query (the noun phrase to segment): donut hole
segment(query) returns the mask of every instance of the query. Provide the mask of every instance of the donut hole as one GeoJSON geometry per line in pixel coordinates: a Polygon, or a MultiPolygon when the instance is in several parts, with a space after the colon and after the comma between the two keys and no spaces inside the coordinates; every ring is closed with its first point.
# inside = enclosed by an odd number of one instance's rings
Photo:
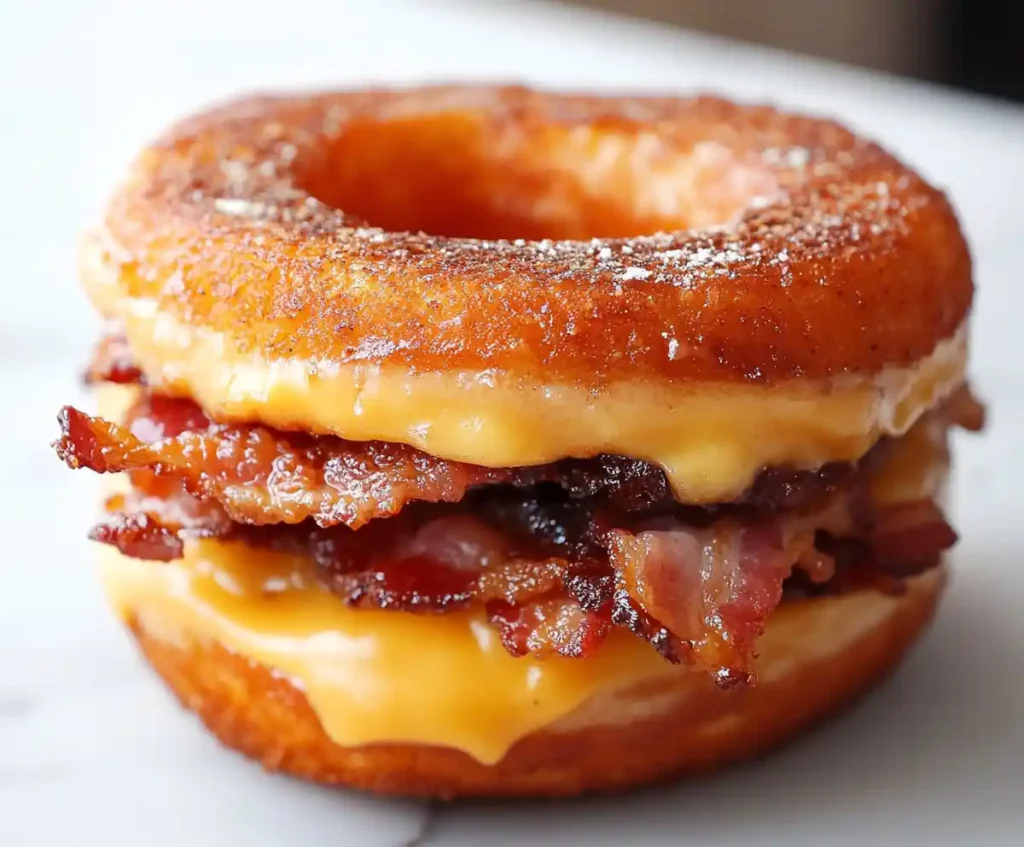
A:
{"type": "Polygon", "coordinates": [[[729,225],[756,202],[779,192],[777,179],[760,157],[739,155],[730,147],[715,141],[699,142],[682,151],[664,144],[654,132],[588,127],[498,127],[474,115],[457,113],[388,120],[360,120],[349,123],[315,158],[296,169],[304,189],[320,200],[388,231],[416,231],[438,236],[486,239],[573,240],[640,236],[658,232],[729,225]]]}

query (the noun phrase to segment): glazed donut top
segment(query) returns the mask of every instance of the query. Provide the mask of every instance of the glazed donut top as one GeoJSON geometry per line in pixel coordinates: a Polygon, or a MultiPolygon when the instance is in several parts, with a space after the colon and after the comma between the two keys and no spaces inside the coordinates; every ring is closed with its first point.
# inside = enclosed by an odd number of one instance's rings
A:
{"type": "MultiPolygon", "coordinates": [[[[834,123],[706,97],[692,99],[559,95],[514,88],[438,87],[245,99],[183,121],[141,154],[82,253],[85,282],[101,312],[120,321],[148,379],[170,391],[190,394],[214,413],[351,437],[404,441],[444,456],[487,464],[517,464],[610,450],[638,455],[648,434],[621,435],[634,423],[599,424],[594,439],[549,437],[590,409],[627,399],[634,417],[662,413],[672,404],[662,392],[691,396],[713,386],[760,401],[769,387],[806,401],[852,386],[861,398],[833,410],[849,422],[837,452],[859,456],[880,433],[900,431],[962,378],[962,337],[957,333],[971,306],[970,256],[953,212],[943,195],[889,154],[834,123]],[[503,386],[532,392],[529,400],[504,398],[500,415],[480,410],[478,398],[503,386]],[[427,385],[441,404],[435,416],[421,412],[427,385]],[[482,454],[472,443],[486,429],[488,443],[509,446],[482,454]],[[522,450],[537,431],[549,447],[522,450]],[[919,369],[937,357],[939,375],[919,369]],[[887,423],[910,394],[918,399],[887,423]]],[[[779,450],[764,459],[811,465],[818,459],[779,450]]]]}

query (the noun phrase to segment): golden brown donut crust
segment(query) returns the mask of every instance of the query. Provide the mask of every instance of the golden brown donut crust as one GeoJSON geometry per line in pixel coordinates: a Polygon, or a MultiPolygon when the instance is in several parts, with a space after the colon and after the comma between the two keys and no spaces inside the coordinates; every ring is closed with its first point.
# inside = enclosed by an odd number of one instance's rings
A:
{"type": "Polygon", "coordinates": [[[242,353],[331,364],[367,362],[426,370],[499,370],[528,379],[595,386],[619,378],[773,382],[912,365],[954,332],[969,311],[972,295],[970,256],[952,209],[943,195],[885,151],[832,122],[708,98],[602,97],[543,93],[519,88],[439,87],[244,99],[184,121],[143,152],[107,210],[103,238],[89,242],[84,267],[100,268],[111,299],[147,298],[187,327],[221,331],[242,353]]]}
{"type": "Polygon", "coordinates": [[[904,596],[894,614],[842,648],[804,662],[754,689],[722,692],[706,676],[684,682],[693,694],[664,708],[678,682],[648,682],[631,691],[611,711],[631,716],[629,720],[576,726],[571,715],[553,728],[525,737],[496,765],[483,765],[461,751],[406,743],[350,748],[338,746],[328,738],[302,692],[268,670],[213,643],[185,647],[150,633],[135,618],[130,625],[147,659],[188,709],[195,710],[212,733],[223,743],[262,763],[265,768],[319,782],[386,794],[444,798],[472,796],[559,796],[598,791],[615,791],[674,776],[694,774],[767,751],[832,714],[893,670],[933,615],[946,581],[942,572],[921,580],[904,596]]]}

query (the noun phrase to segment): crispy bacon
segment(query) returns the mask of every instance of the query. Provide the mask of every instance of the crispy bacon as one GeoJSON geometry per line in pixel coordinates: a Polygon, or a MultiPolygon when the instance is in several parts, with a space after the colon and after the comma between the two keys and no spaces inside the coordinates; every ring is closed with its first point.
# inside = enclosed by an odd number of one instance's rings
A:
{"type": "Polygon", "coordinates": [[[685,523],[685,512],[632,521],[628,515],[609,513],[593,500],[573,501],[551,492],[480,490],[459,506],[419,506],[387,521],[373,522],[358,531],[301,527],[254,528],[248,543],[266,543],[304,554],[317,563],[322,579],[351,605],[433,614],[470,606],[483,606],[507,649],[514,654],[582,656],[599,646],[612,624],[629,628],[671,662],[688,661],[713,672],[724,685],[749,680],[754,642],[782,595],[782,585],[795,567],[807,568],[811,579],[826,580],[830,574],[826,555],[807,556],[815,535],[805,527],[822,521],[838,526],[835,504],[823,506],[819,515],[769,516],[748,525],[727,517],[698,527],[685,523]]]}
{"type": "Polygon", "coordinates": [[[86,384],[105,382],[120,384],[142,384],[144,380],[143,374],[134,359],[124,336],[118,333],[111,333],[103,336],[93,352],[92,360],[84,376],[86,384]]]}
{"type": "MultiPolygon", "coordinates": [[[[871,455],[856,465],[831,465],[814,472],[766,469],[740,501],[701,508],[678,505],[662,472],[645,462],[612,456],[568,460],[540,467],[493,469],[437,459],[405,445],[355,442],[211,421],[195,403],[144,392],[122,427],[66,407],[61,414],[62,437],[54,446],[69,466],[128,473],[133,487],[107,504],[112,515],[92,536],[134,557],[165,560],[181,556],[183,538],[208,535],[237,536],[248,544],[296,551],[316,563],[322,581],[351,605],[433,614],[472,606],[483,608],[507,650],[514,655],[584,657],[596,650],[613,626],[623,626],[650,643],[669,662],[687,661],[710,671],[723,686],[750,681],[755,642],[787,586],[798,585],[808,592],[888,584],[933,565],[956,538],[933,502],[879,508],[872,504],[866,473],[871,455]]],[[[967,394],[950,401],[946,419],[967,426],[979,423],[979,405],[967,394]]]]}
{"type": "Polygon", "coordinates": [[[611,533],[610,559],[616,574],[620,605],[627,603],[639,612],[657,621],[665,631],[661,638],[678,650],[681,642],[691,659],[716,671],[721,681],[731,683],[747,679],[755,641],[762,632],[768,616],[781,600],[783,583],[802,558],[802,546],[812,546],[808,535],[798,534],[798,543],[783,543],[784,520],[774,519],[746,524],[725,520],[703,529],[682,526],[642,531],[634,535],[618,530],[611,533]]]}
{"type": "MultiPolygon", "coordinates": [[[[179,479],[194,496],[217,501],[232,520],[248,524],[300,523],[310,518],[320,526],[345,525],[355,529],[374,519],[395,515],[411,502],[458,502],[477,486],[502,484],[525,488],[548,482],[559,486],[573,499],[603,497],[617,509],[632,511],[676,503],[663,472],[647,462],[607,455],[531,467],[490,468],[439,459],[407,445],[376,442],[353,442],[334,437],[279,432],[260,426],[213,423],[192,401],[146,393],[132,409],[123,427],[66,406],[59,416],[62,434],[56,445],[58,453],[71,468],[88,467],[100,473],[146,470],[179,479]]],[[[850,465],[833,465],[816,472],[772,470],[763,474],[749,491],[747,503],[756,509],[792,509],[826,495],[854,475],[850,465]]]]}
{"type": "Polygon", "coordinates": [[[320,529],[308,527],[282,528],[260,528],[246,539],[307,555],[316,563],[325,582],[350,605],[418,612],[439,613],[496,600],[512,604],[522,604],[561,588],[567,562],[550,557],[521,555],[512,538],[470,514],[438,515],[409,512],[386,522],[375,522],[356,532],[343,527],[320,529]]]}
{"type": "Polygon", "coordinates": [[[592,655],[605,639],[611,627],[611,620],[607,611],[585,611],[575,600],[563,594],[554,594],[529,603],[518,605],[501,600],[490,601],[486,607],[489,619],[497,629],[503,645],[510,654],[517,657],[532,654],[541,658],[556,654],[572,658],[581,658],[592,655]]]}
{"type": "Polygon", "coordinates": [[[133,484],[126,492],[114,494],[105,500],[105,519],[90,532],[89,538],[113,546],[123,554],[134,558],[168,561],[182,556],[185,540],[189,538],[233,535],[238,525],[231,522],[216,503],[200,501],[188,494],[177,480],[157,477],[146,471],[139,471],[133,480],[133,484]]]}
{"type": "Polygon", "coordinates": [[[132,514],[116,513],[110,514],[105,521],[94,527],[89,534],[90,539],[113,546],[126,555],[137,558],[161,561],[170,561],[181,557],[183,552],[183,542],[177,527],[168,527],[156,517],[141,512],[132,514]]]}
{"type": "Polygon", "coordinates": [[[893,504],[878,512],[875,523],[866,541],[875,562],[880,569],[895,575],[912,575],[930,566],[942,552],[954,546],[958,536],[945,519],[935,502],[927,499],[893,504]]]}
{"type": "Polygon", "coordinates": [[[933,501],[913,501],[888,504],[873,511],[869,524],[861,534],[836,535],[826,530],[815,534],[815,548],[816,554],[826,556],[830,562],[829,577],[812,580],[807,570],[796,571],[785,585],[786,596],[794,597],[844,593],[857,590],[872,589],[898,594],[904,589],[904,580],[939,565],[943,553],[956,543],[957,536],[933,501]]]}
{"type": "MultiPolygon", "coordinates": [[[[898,554],[908,543],[936,553],[954,538],[938,512],[920,506],[877,515],[869,528],[837,519],[838,505],[826,504],[817,515],[770,515],[745,524],[730,516],[696,526],[686,522],[686,510],[638,520],[623,514],[610,514],[595,500],[571,501],[565,495],[496,488],[476,492],[460,505],[420,504],[387,521],[375,521],[355,532],[343,526],[322,529],[310,524],[244,527],[230,522],[220,527],[249,543],[302,553],[315,563],[324,582],[351,605],[425,614],[482,605],[511,654],[587,656],[599,645],[612,625],[627,627],[671,662],[687,661],[712,673],[724,685],[750,681],[755,642],[795,568],[811,583],[828,581],[836,558],[852,573],[863,573],[870,562],[898,554]],[[830,545],[828,531],[807,531],[814,524],[851,527],[858,535],[830,545]]],[[[145,532],[151,524],[124,524],[131,532],[95,536],[135,556],[164,559],[180,554],[175,534],[147,515],[156,526],[154,535],[145,532]]],[[[194,516],[178,507],[183,534],[197,531],[194,516]]],[[[915,570],[929,565],[917,557],[915,570]]]]}
{"type": "Polygon", "coordinates": [[[249,524],[299,523],[310,518],[323,527],[342,523],[354,529],[372,519],[396,514],[408,501],[458,501],[472,485],[502,481],[510,475],[509,469],[490,469],[435,459],[410,447],[398,444],[347,442],[337,438],[278,433],[259,426],[229,426],[209,422],[190,402],[148,397],[144,409],[133,414],[129,429],[65,406],[59,417],[62,435],[55,446],[59,455],[71,468],[88,467],[102,474],[147,469],[157,474],[175,476],[195,496],[218,501],[232,520],[249,524]],[[167,428],[167,408],[177,410],[174,419],[188,418],[191,424],[167,428]]]}
{"type": "Polygon", "coordinates": [[[158,476],[147,470],[139,470],[131,474],[131,486],[127,493],[115,495],[106,502],[107,510],[129,513],[145,513],[151,515],[166,527],[174,528],[184,537],[199,537],[226,536],[237,532],[239,525],[230,519],[216,501],[198,499],[190,495],[178,478],[158,476]]]}

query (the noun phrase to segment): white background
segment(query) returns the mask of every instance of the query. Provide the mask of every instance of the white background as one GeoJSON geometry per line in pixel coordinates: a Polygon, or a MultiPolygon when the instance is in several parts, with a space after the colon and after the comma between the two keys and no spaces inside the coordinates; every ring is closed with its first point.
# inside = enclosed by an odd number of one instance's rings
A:
{"type": "Polygon", "coordinates": [[[1024,446],[1019,436],[1024,405],[1024,307],[1018,258],[1024,250],[1024,113],[1021,109],[737,45],[532,2],[248,2],[4,2],[0,4],[0,265],[5,276],[0,308],[0,644],[0,844],[179,844],[445,844],[793,843],[1009,843],[1024,832],[1024,549],[1019,537],[1024,446]],[[135,150],[170,120],[213,99],[260,88],[485,77],[571,86],[717,91],[835,114],[893,147],[952,193],[973,244],[980,292],[974,323],[974,382],[993,406],[992,426],[982,439],[960,438],[955,523],[962,531],[955,582],[937,625],[897,678],[845,718],[777,756],[703,783],[579,803],[524,806],[458,806],[445,811],[336,793],[269,776],[215,746],[144,671],[102,603],[84,536],[93,511],[94,480],[67,472],[48,450],[60,404],[85,401],[76,380],[97,327],[74,283],[74,242],[135,150]]]}

